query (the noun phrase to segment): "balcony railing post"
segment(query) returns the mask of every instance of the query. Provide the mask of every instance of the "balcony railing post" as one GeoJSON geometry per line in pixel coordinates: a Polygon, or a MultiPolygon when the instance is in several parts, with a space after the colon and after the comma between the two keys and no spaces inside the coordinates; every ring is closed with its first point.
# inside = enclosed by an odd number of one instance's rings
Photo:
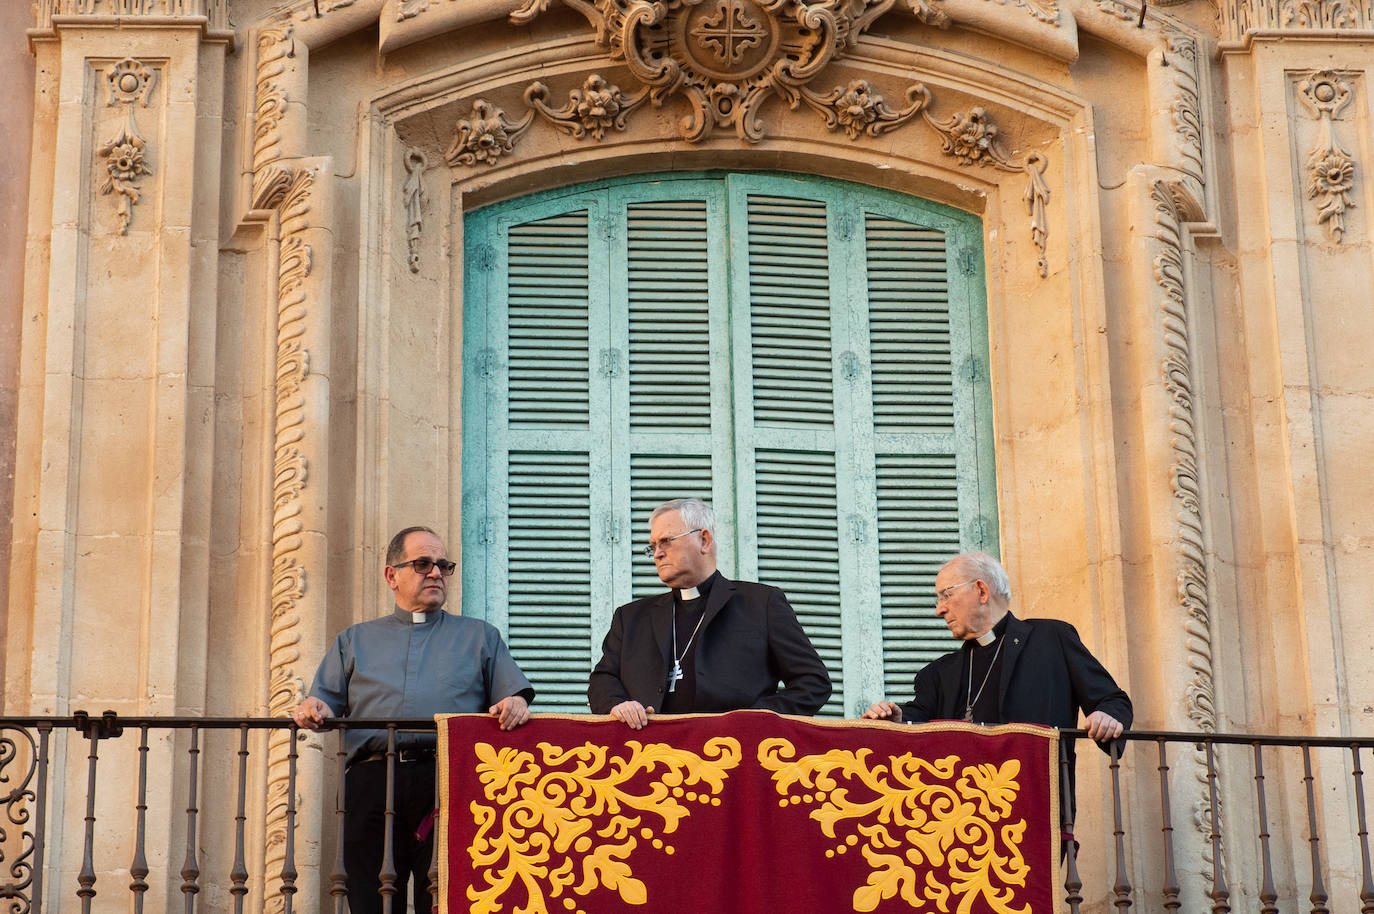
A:
{"type": "Polygon", "coordinates": [[[96,893],[94,886],[97,879],[94,864],[95,793],[97,780],[98,746],[99,739],[119,736],[123,733],[115,712],[106,710],[100,719],[92,719],[86,711],[76,711],[73,716],[73,727],[89,740],[86,815],[84,821],[83,861],[78,876],[78,888],[77,895],[81,900],[82,914],[89,914],[92,900],[96,893]]]}
{"type": "Polygon", "coordinates": [[[53,725],[51,721],[43,721],[38,724],[39,742],[35,800],[36,810],[34,867],[31,900],[31,910],[43,911],[43,873],[45,853],[47,784],[50,738],[53,725]]]}
{"type": "Polygon", "coordinates": [[[298,874],[295,862],[295,836],[297,813],[296,787],[298,768],[298,749],[299,729],[293,724],[289,731],[288,769],[285,852],[281,875],[281,892],[284,904],[283,908],[284,914],[292,914],[294,896],[297,891],[296,881],[298,874]]]}
{"type": "Polygon", "coordinates": [[[135,853],[130,868],[131,881],[130,888],[133,893],[135,914],[142,914],[145,896],[149,886],[147,878],[150,871],[147,863],[145,842],[146,834],[148,733],[148,725],[140,725],[138,789],[136,807],[135,844],[135,853]]]}
{"type": "MultiPolygon", "coordinates": [[[[386,782],[384,844],[382,864],[379,876],[383,914],[393,914],[393,898],[396,893],[397,871],[395,867],[394,850],[394,830],[396,814],[395,803],[397,755],[397,726],[391,723],[388,727],[388,739],[386,757],[386,782]]],[[[405,906],[403,899],[402,910],[405,906]]]]}
{"type": "Polygon", "coordinates": [[[1169,779],[1170,768],[1167,758],[1167,741],[1161,738],[1157,742],[1158,747],[1162,828],[1162,838],[1165,866],[1162,893],[1164,897],[1164,907],[1166,911],[1176,911],[1181,907],[1179,882],[1175,866],[1174,843],[1171,806],[1172,800],[1169,779]]]}
{"type": "Polygon", "coordinates": [[[1125,858],[1124,829],[1121,805],[1120,772],[1120,744],[1114,741],[1110,747],[1110,759],[1109,766],[1113,797],[1113,810],[1116,874],[1113,890],[1115,898],[1114,905],[1122,912],[1128,911],[1132,904],[1131,895],[1132,888],[1128,877],[1125,858]]]}
{"type": "Polygon", "coordinates": [[[1081,894],[1082,883],[1077,867],[1077,843],[1074,839],[1074,799],[1070,793],[1070,786],[1073,782],[1069,751],[1074,735],[1062,735],[1060,749],[1060,771],[1061,853],[1065,867],[1065,899],[1071,914],[1078,914],[1083,898],[1081,894]]]}
{"type": "Polygon", "coordinates": [[[230,892],[234,899],[234,914],[242,914],[244,897],[247,893],[247,882],[248,876],[245,847],[247,768],[249,754],[248,745],[249,728],[245,725],[240,727],[240,737],[238,753],[239,761],[238,770],[235,827],[235,857],[230,873],[231,888],[230,892]]]}
{"type": "Polygon", "coordinates": [[[1324,883],[1320,854],[1314,783],[1311,760],[1311,746],[1305,743],[1301,745],[1304,765],[1304,782],[1306,789],[1312,880],[1310,899],[1312,903],[1312,914],[1330,914],[1327,906],[1328,896],[1324,883]]]}
{"type": "Polygon", "coordinates": [[[1260,914],[1278,914],[1277,901],[1277,893],[1273,879],[1270,840],[1267,824],[1267,808],[1261,744],[1255,743],[1253,747],[1257,803],[1257,820],[1261,848],[1262,880],[1260,898],[1262,905],[1260,914]]]}
{"type": "Polygon", "coordinates": [[[346,792],[346,781],[347,755],[345,738],[347,731],[343,728],[339,728],[336,754],[337,772],[336,831],[336,854],[334,867],[331,873],[330,894],[334,897],[334,914],[343,914],[348,889],[345,850],[345,826],[346,806],[349,801],[346,792]]]}
{"type": "Polygon", "coordinates": [[[187,816],[187,840],[185,861],[181,871],[182,881],[181,890],[184,894],[186,914],[194,914],[196,896],[199,891],[198,881],[200,873],[197,854],[198,788],[199,738],[199,727],[192,727],[190,733],[190,746],[188,750],[189,768],[189,786],[187,816]]]}
{"type": "Polygon", "coordinates": [[[1214,746],[1211,740],[1205,740],[1204,744],[1208,787],[1210,834],[1213,874],[1213,883],[1211,895],[1213,901],[1212,910],[1213,914],[1225,914],[1231,910],[1229,902],[1229,891],[1223,870],[1224,860],[1222,849],[1223,837],[1220,830],[1219,801],[1217,786],[1217,773],[1214,752],[1214,746]]]}
{"type": "Polygon", "coordinates": [[[1351,747],[1358,828],[1357,834],[1362,864],[1362,879],[1360,897],[1361,903],[1361,914],[1374,914],[1374,875],[1371,871],[1371,861],[1369,845],[1366,807],[1362,779],[1363,774],[1360,759],[1359,745],[1354,743],[1351,747]]]}

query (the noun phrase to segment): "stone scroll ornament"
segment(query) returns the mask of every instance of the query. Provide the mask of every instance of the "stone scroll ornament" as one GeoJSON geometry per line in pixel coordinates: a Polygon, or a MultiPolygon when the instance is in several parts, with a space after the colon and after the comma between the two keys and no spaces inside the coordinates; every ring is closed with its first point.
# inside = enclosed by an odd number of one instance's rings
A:
{"type": "MultiPolygon", "coordinates": [[[[770,98],[780,98],[794,109],[805,98],[802,91],[829,63],[843,55],[874,20],[896,5],[897,0],[818,0],[664,0],[650,4],[636,0],[563,0],[591,22],[597,42],[642,85],[654,107],[677,95],[687,99],[689,112],[678,125],[683,138],[692,143],[703,141],[715,127],[733,129],[741,140],[755,144],[765,137],[760,110],[770,98]]],[[[599,138],[606,128],[616,126],[616,115],[599,115],[589,124],[577,98],[557,113],[541,107],[548,90],[536,82],[526,94],[532,106],[554,122],[599,138]]],[[[913,13],[928,24],[945,25],[949,21],[938,0],[907,0],[913,13]]],[[[509,17],[514,24],[525,24],[547,10],[552,0],[531,0],[509,17]]],[[[606,101],[620,92],[595,76],[579,93],[606,101]]],[[[642,99],[637,94],[624,104],[636,107],[642,99]]]]}
{"type": "Polygon", "coordinates": [[[1355,161],[1336,141],[1334,123],[1353,97],[1350,86],[1334,71],[1319,71],[1298,82],[1298,96],[1319,121],[1319,141],[1309,154],[1305,167],[1305,197],[1316,202],[1318,222],[1325,225],[1332,241],[1340,245],[1345,229],[1345,212],[1356,205],[1350,195],[1354,183],[1355,161]]]}
{"type": "Polygon", "coordinates": [[[123,105],[125,112],[124,124],[118,134],[98,149],[99,155],[105,160],[106,178],[100,187],[101,195],[115,194],[118,198],[119,235],[127,234],[133,211],[142,194],[138,184],[141,177],[153,174],[148,162],[147,142],[140,134],[134,119],[135,102],[146,108],[156,76],[140,62],[131,58],[124,58],[112,66],[106,75],[108,87],[108,107],[123,105]]]}

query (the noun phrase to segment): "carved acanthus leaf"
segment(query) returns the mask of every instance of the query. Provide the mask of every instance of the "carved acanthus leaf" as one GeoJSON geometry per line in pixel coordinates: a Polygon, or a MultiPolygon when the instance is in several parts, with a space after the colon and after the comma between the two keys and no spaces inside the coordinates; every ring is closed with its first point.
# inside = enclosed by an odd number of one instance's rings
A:
{"type": "Polygon", "coordinates": [[[495,164],[501,156],[512,151],[516,142],[530,126],[536,113],[532,110],[519,122],[510,121],[503,110],[484,99],[476,99],[469,117],[457,121],[455,137],[446,153],[446,160],[450,166],[462,165],[473,166],[480,162],[489,165],[495,164]]]}
{"type": "Polygon", "coordinates": [[[590,74],[581,88],[570,91],[568,103],[559,109],[552,109],[545,102],[550,90],[541,82],[532,83],[526,90],[525,99],[533,111],[551,123],[559,130],[577,139],[590,135],[598,141],[602,140],[608,128],[624,132],[628,115],[648,99],[649,91],[647,87],[628,99],[619,87],[609,83],[598,74],[590,74]]]}

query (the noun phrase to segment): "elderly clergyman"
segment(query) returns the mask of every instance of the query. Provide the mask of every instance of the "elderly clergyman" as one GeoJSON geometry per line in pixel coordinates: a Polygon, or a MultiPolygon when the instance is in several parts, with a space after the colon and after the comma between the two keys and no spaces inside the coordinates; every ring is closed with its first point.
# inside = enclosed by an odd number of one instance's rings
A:
{"type": "MultiPolygon", "coordinates": [[[[328,717],[343,716],[366,719],[421,718],[440,713],[490,713],[506,731],[527,722],[534,690],[514,661],[497,629],[485,622],[444,612],[447,583],[456,568],[436,532],[418,525],[400,530],[388,545],[384,575],[396,603],[390,614],[345,628],[321,662],[309,694],[292,713],[297,725],[314,730],[328,717]]],[[[350,729],[344,739],[349,756],[345,782],[345,861],[351,914],[381,913],[380,879],[386,823],[387,731],[350,729]]],[[[431,911],[428,877],[433,845],[430,816],[435,807],[435,733],[399,733],[395,783],[394,865],[397,872],[395,911],[405,911],[407,881],[414,877],[414,910],[431,911]]]]}
{"type": "MultiPolygon", "coordinates": [[[[1019,619],[1009,612],[1011,590],[1007,572],[995,558],[979,551],[954,556],[936,575],[936,611],[962,646],[930,663],[916,674],[914,700],[901,705],[885,700],[871,704],[863,718],[921,723],[937,720],[961,720],[984,724],[1031,723],[1067,729],[1077,729],[1080,709],[1086,716],[1083,729],[1105,749],[1132,723],[1132,701],[1085,646],[1072,624],[1054,619],[1019,619]]],[[[1072,773],[1073,743],[1066,746],[1072,773]]]]}
{"type": "Polygon", "coordinates": [[[650,514],[650,541],[645,552],[654,558],[659,578],[672,590],[616,608],[601,656],[591,675],[587,692],[592,712],[611,715],[634,729],[642,728],[655,713],[719,712],[755,708],[802,716],[816,713],[832,692],[829,675],[782,591],[775,587],[724,578],[716,569],[716,522],[713,510],[699,499],[687,498],[663,503],[650,514]]]}

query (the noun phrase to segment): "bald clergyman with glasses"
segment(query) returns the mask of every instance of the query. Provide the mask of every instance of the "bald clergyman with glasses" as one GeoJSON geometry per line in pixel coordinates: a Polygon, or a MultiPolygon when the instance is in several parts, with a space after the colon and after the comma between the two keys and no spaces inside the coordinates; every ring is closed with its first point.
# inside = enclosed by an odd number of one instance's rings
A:
{"type": "Polygon", "coordinates": [[[611,715],[636,730],[644,727],[655,714],[718,712],[755,708],[797,715],[812,715],[823,706],[832,691],[828,673],[782,591],[775,587],[725,578],[716,568],[716,520],[712,509],[698,498],[670,500],[650,514],[650,541],[644,552],[654,559],[658,575],[671,591],[619,606],[603,643],[603,654],[590,676],[588,696],[592,712],[611,715]]]}
{"type": "MultiPolygon", "coordinates": [[[[395,719],[431,717],[439,713],[489,713],[506,731],[527,722],[534,689],[513,660],[498,630],[487,622],[444,612],[448,580],[456,568],[437,533],[419,525],[398,531],[388,545],[384,576],[396,599],[392,613],[345,628],[322,659],[309,694],[292,713],[298,725],[314,731],[328,718],[395,719]]],[[[345,781],[345,861],[351,914],[381,914],[382,904],[379,888],[386,830],[387,730],[349,729],[344,740],[349,757],[345,781]]],[[[397,737],[393,845],[398,911],[405,911],[407,881],[414,879],[414,910],[431,911],[428,876],[433,850],[431,815],[435,807],[435,733],[401,732],[397,737]]]]}

